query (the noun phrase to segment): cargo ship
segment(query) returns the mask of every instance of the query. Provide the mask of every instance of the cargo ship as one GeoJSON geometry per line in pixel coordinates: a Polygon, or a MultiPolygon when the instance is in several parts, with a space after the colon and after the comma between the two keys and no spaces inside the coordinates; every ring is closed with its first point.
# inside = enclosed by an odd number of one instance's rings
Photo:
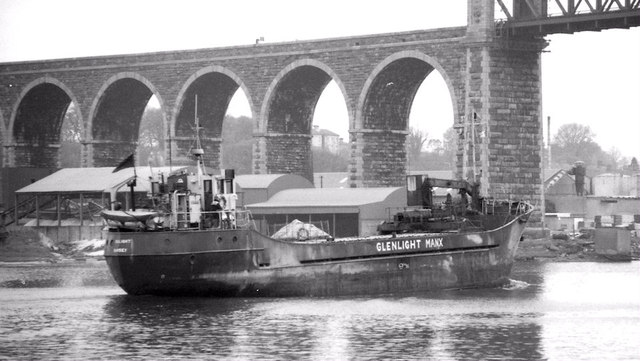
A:
{"type": "Polygon", "coordinates": [[[234,193],[215,192],[214,182],[221,186],[232,184],[232,179],[221,177],[215,182],[212,176],[182,170],[169,176],[164,192],[156,194],[158,199],[164,198],[167,209],[136,211],[104,211],[103,216],[108,224],[105,252],[106,261],[113,276],[120,287],[130,294],[198,295],[221,296],[329,296],[379,294],[401,294],[443,289],[497,286],[508,281],[515,254],[532,207],[524,202],[491,202],[482,199],[482,209],[465,208],[463,215],[445,206],[441,208],[418,208],[397,213],[393,219],[379,225],[379,236],[334,238],[310,225],[301,223],[271,236],[259,233],[253,224],[249,211],[234,209],[234,193]],[[216,204],[216,198],[221,200],[221,209],[215,210],[206,203],[216,204]]]}
{"type": "Polygon", "coordinates": [[[127,294],[192,295],[223,297],[320,297],[357,295],[410,294],[435,290],[500,286],[507,282],[521,237],[533,207],[526,202],[500,201],[478,197],[477,186],[461,180],[436,180],[423,176],[407,176],[407,192],[420,193],[421,204],[398,212],[378,227],[378,236],[335,238],[311,225],[296,221],[271,235],[258,232],[248,211],[237,209],[233,170],[225,170],[218,176],[208,174],[204,166],[202,148],[192,150],[196,165],[192,168],[184,168],[152,180],[152,209],[110,210],[102,212],[106,225],[105,259],[116,282],[127,294]],[[456,189],[465,201],[461,203],[447,201],[437,204],[432,201],[432,189],[437,186],[456,189]]]}

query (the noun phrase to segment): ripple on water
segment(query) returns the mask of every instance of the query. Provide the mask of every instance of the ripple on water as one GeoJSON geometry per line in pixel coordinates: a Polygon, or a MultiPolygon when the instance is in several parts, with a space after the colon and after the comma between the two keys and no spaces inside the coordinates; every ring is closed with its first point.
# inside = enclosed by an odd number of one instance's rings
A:
{"type": "Polygon", "coordinates": [[[597,264],[541,266],[530,264],[530,269],[516,268],[512,279],[502,288],[457,290],[404,297],[391,297],[234,299],[127,296],[115,285],[83,286],[84,280],[100,273],[88,266],[10,269],[0,268],[0,282],[47,280],[59,275],[77,275],[69,283],[51,287],[0,288],[0,359],[22,360],[39,359],[168,359],[277,360],[429,359],[444,360],[475,359],[513,360],[576,359],[591,360],[628,358],[640,348],[640,297],[635,297],[640,279],[636,268],[597,264]],[[593,296],[601,289],[607,289],[606,298],[593,296]],[[590,304],[576,302],[586,296],[590,304]]]}

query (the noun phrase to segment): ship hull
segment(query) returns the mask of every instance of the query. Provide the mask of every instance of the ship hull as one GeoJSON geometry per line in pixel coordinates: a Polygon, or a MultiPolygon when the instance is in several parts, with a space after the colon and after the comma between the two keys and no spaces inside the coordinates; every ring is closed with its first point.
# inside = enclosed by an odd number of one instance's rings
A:
{"type": "Polygon", "coordinates": [[[188,295],[201,295],[223,297],[321,297],[355,295],[420,293],[433,290],[498,286],[507,282],[526,221],[528,213],[495,230],[463,234],[421,234],[341,240],[313,243],[277,241],[250,230],[201,231],[195,232],[109,232],[105,254],[110,270],[118,284],[129,294],[188,295]]]}

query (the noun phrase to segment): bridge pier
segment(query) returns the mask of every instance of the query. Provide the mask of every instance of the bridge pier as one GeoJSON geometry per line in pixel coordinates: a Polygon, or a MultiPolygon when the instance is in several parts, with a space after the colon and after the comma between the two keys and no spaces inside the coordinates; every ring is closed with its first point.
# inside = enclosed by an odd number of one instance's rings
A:
{"type": "Polygon", "coordinates": [[[287,173],[297,174],[309,180],[313,183],[313,173],[311,143],[311,134],[291,134],[270,132],[256,135],[254,135],[253,160],[253,168],[255,174],[287,173]]]}
{"type": "Polygon", "coordinates": [[[405,182],[407,156],[405,149],[405,140],[408,132],[400,130],[359,129],[351,133],[355,140],[352,144],[350,172],[350,187],[378,187],[403,186],[405,182]]]}
{"type": "Polygon", "coordinates": [[[84,149],[86,153],[83,159],[91,160],[93,167],[110,167],[118,164],[128,156],[136,151],[137,143],[136,141],[124,140],[95,140],[84,143],[84,149]]]}
{"type": "Polygon", "coordinates": [[[462,161],[458,166],[459,172],[467,178],[481,182],[481,193],[499,198],[512,198],[525,199],[536,203],[540,200],[542,179],[541,168],[542,125],[541,70],[541,53],[547,44],[544,39],[531,37],[507,38],[496,37],[493,16],[493,0],[468,0],[469,15],[466,40],[465,94],[464,101],[465,112],[459,127],[465,131],[461,137],[462,161]]]}
{"type": "Polygon", "coordinates": [[[540,54],[546,43],[541,41],[496,39],[491,45],[471,44],[468,50],[467,77],[467,95],[465,101],[465,129],[466,145],[462,173],[481,181],[483,193],[498,197],[516,197],[536,201],[540,195],[541,173],[541,148],[542,144],[540,54]]]}
{"type": "Polygon", "coordinates": [[[59,143],[40,144],[20,143],[15,143],[4,147],[4,160],[7,165],[6,167],[16,167],[16,160],[19,160],[20,166],[24,167],[47,168],[55,168],[59,166],[58,157],[58,152],[60,147],[59,143]]]}

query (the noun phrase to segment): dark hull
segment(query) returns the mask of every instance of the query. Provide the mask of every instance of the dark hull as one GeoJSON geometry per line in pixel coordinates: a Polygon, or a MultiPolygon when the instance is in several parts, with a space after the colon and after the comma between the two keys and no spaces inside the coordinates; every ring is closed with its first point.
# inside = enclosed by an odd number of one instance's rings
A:
{"type": "Polygon", "coordinates": [[[528,213],[493,231],[465,234],[419,234],[394,237],[373,237],[341,241],[316,243],[295,243],[273,240],[250,230],[179,232],[110,232],[105,253],[106,260],[117,283],[129,294],[195,295],[252,297],[257,296],[328,296],[413,293],[442,289],[488,287],[504,284],[508,279],[519,241],[525,225],[528,213]]]}

